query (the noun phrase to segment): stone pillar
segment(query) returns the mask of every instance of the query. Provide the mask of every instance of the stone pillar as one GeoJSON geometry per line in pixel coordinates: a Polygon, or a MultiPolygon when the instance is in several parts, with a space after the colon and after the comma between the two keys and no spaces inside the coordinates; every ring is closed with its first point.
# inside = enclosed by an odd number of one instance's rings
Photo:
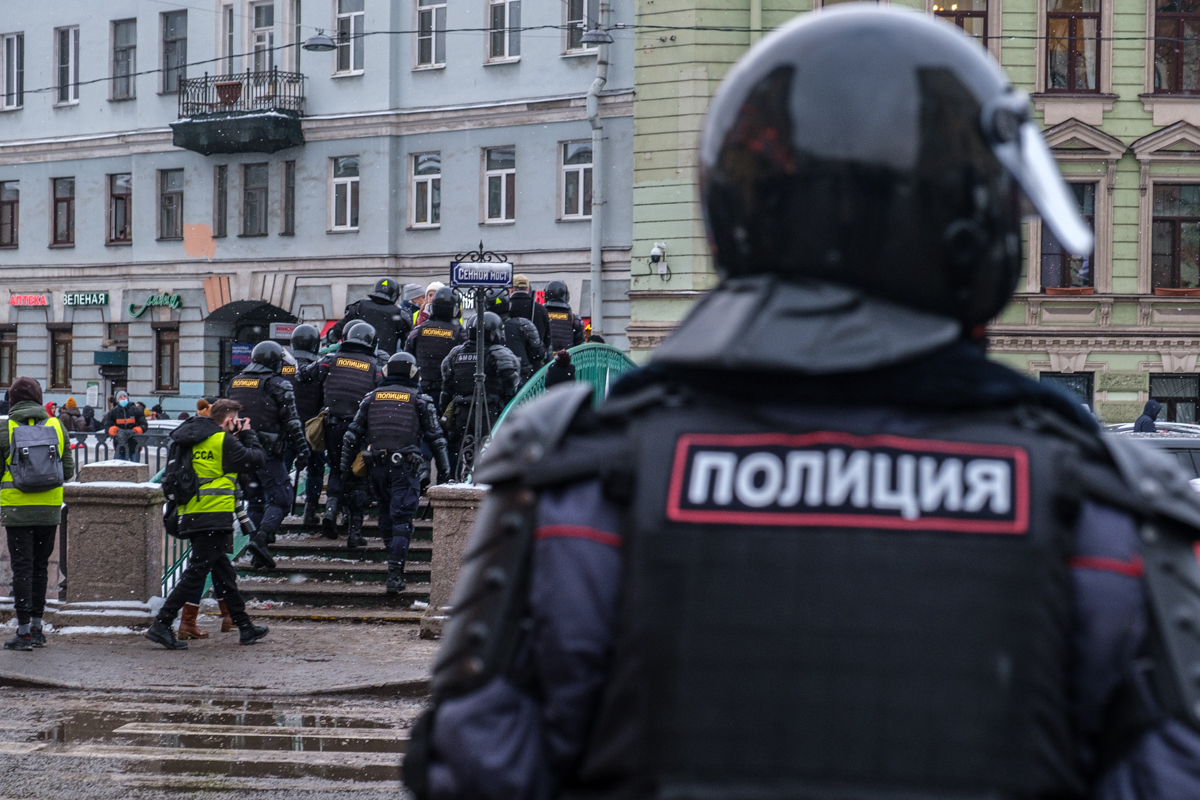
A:
{"type": "Polygon", "coordinates": [[[55,625],[139,626],[151,624],[153,617],[150,599],[160,597],[164,565],[164,530],[162,520],[163,495],[159,484],[149,483],[149,466],[122,461],[104,461],[82,466],[78,482],[65,485],[65,502],[69,510],[67,521],[67,604],[56,614],[55,625]]]}
{"type": "Polygon", "coordinates": [[[440,636],[443,623],[449,610],[448,604],[461,567],[462,556],[481,501],[488,487],[465,484],[430,486],[427,495],[433,510],[433,547],[432,552],[430,601],[421,621],[421,638],[431,639],[440,636]]]}

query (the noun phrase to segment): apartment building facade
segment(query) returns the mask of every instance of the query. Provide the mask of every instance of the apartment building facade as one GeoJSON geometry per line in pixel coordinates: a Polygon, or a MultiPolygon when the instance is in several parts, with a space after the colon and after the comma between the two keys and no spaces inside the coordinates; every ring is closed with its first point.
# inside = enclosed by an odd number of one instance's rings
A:
{"type": "MultiPolygon", "coordinates": [[[[214,395],[262,338],[282,338],[299,321],[325,326],[383,276],[420,284],[448,279],[450,260],[479,246],[504,255],[539,288],[554,278],[566,280],[580,315],[589,317],[593,140],[585,98],[597,72],[597,47],[581,41],[587,28],[633,22],[632,0],[574,0],[537,4],[519,0],[286,0],[182,3],[118,0],[100,4],[67,0],[44,7],[6,7],[0,27],[0,389],[19,374],[43,380],[50,400],[121,388],[173,412],[193,409],[197,397],[214,395]],[[320,34],[331,49],[313,52],[301,46],[320,34]]],[[[632,34],[616,29],[604,55],[611,66],[597,105],[603,132],[603,294],[606,337],[621,345],[628,312],[633,77],[632,34]]]]}

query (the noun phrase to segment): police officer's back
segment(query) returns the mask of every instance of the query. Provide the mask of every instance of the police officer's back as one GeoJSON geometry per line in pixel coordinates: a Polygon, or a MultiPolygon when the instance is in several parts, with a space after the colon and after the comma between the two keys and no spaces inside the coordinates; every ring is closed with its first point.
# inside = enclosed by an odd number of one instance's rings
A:
{"type": "Polygon", "coordinates": [[[413,330],[405,344],[405,351],[415,356],[418,367],[421,392],[430,396],[435,403],[439,401],[442,387],[441,365],[445,358],[454,347],[464,341],[465,333],[455,316],[457,300],[451,287],[440,287],[430,303],[429,318],[413,330]]]}
{"type": "Polygon", "coordinates": [[[645,369],[624,380],[595,412],[589,386],[561,387],[514,411],[481,459],[474,480],[492,485],[461,572],[433,681],[434,709],[417,727],[406,756],[405,779],[420,797],[477,797],[508,786],[508,797],[914,798],[1179,798],[1200,796],[1193,541],[1200,521],[1200,502],[1173,465],[1127,440],[1111,440],[1071,401],[984,357],[983,326],[1005,306],[1020,275],[1020,193],[1025,192],[1064,247],[1081,254],[1093,244],[1020,93],[976,42],[945,23],[908,11],[862,7],[825,10],[772,34],[731,70],[711,104],[700,151],[701,194],[721,284],[697,305],[645,369]]]}
{"type": "MultiPolygon", "coordinates": [[[[502,325],[498,315],[486,311],[484,324],[485,332],[485,386],[491,417],[495,418],[516,393],[520,383],[520,363],[511,350],[505,346],[502,325]]],[[[465,414],[473,393],[477,358],[477,318],[473,317],[468,323],[469,340],[453,348],[442,362],[442,387],[441,408],[445,408],[451,400],[457,401],[456,414],[465,414]]]]}
{"type": "Polygon", "coordinates": [[[356,320],[365,321],[373,327],[378,337],[378,346],[389,354],[396,352],[405,340],[412,327],[411,314],[406,313],[397,303],[400,299],[401,285],[394,279],[385,278],[378,280],[373,290],[367,297],[348,305],[343,318],[332,326],[326,336],[327,342],[332,343],[343,339],[347,327],[356,320]]]}
{"type": "MultiPolygon", "coordinates": [[[[317,381],[301,382],[298,375],[300,369],[320,359],[320,333],[313,325],[301,324],[294,329],[291,339],[292,355],[297,363],[283,365],[282,376],[291,382],[298,416],[302,424],[319,415],[324,403],[321,383],[317,381]]],[[[323,452],[311,451],[307,468],[304,525],[311,526],[318,524],[317,508],[324,483],[325,460],[323,452]]]]}
{"type": "Polygon", "coordinates": [[[510,299],[510,306],[513,315],[527,319],[533,322],[543,343],[548,347],[551,340],[549,320],[545,306],[537,302],[532,292],[531,285],[527,277],[521,273],[513,276],[513,289],[510,299]]]}
{"type": "Polygon", "coordinates": [[[571,308],[569,290],[565,282],[557,279],[549,283],[545,291],[545,304],[550,332],[550,342],[552,353],[585,343],[583,326],[581,321],[571,308]]]}
{"type": "Polygon", "coordinates": [[[522,383],[544,364],[545,357],[543,342],[533,322],[522,317],[514,316],[511,311],[510,297],[507,291],[502,291],[493,301],[491,310],[500,317],[504,330],[504,343],[520,361],[522,383]]]}

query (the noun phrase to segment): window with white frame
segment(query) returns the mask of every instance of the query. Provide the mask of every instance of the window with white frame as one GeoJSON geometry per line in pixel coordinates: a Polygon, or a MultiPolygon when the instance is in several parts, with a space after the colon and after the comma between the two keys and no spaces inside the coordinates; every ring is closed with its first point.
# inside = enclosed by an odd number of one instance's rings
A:
{"type": "Polygon", "coordinates": [[[486,149],[485,157],[486,223],[501,223],[515,220],[515,147],[505,147],[486,149]]]}
{"type": "Polygon", "coordinates": [[[232,5],[224,5],[221,11],[222,38],[221,40],[224,74],[231,75],[235,72],[235,24],[234,9],[232,5]]]}
{"type": "Polygon", "coordinates": [[[274,6],[272,2],[252,5],[252,26],[251,36],[254,72],[269,72],[274,66],[274,6]]]}
{"type": "Polygon", "coordinates": [[[422,67],[445,65],[446,16],[446,0],[418,0],[417,66],[422,67]]]}
{"type": "Polygon", "coordinates": [[[186,77],[187,47],[187,11],[177,11],[162,14],[162,30],[163,34],[162,49],[163,93],[174,93],[179,91],[179,82],[186,77]]]}
{"type": "Polygon", "coordinates": [[[356,73],[364,70],[363,52],[364,12],[364,0],[337,0],[337,17],[336,21],[337,43],[336,73],[356,73]]]}
{"type": "Polygon", "coordinates": [[[23,106],[24,83],[24,36],[21,32],[0,36],[0,86],[4,90],[0,100],[0,108],[7,109],[19,108],[23,106]]]}
{"type": "Polygon", "coordinates": [[[357,230],[359,226],[359,156],[354,156],[332,158],[331,215],[331,229],[336,231],[345,230],[357,230]]]}
{"type": "Polygon", "coordinates": [[[135,97],[136,47],[136,20],[132,19],[112,22],[113,51],[112,56],[112,80],[111,99],[116,100],[131,99],[135,97]]]}
{"type": "Polygon", "coordinates": [[[489,0],[489,59],[494,60],[514,59],[520,56],[521,0],[489,0]]]}
{"type": "Polygon", "coordinates": [[[55,28],[55,105],[76,104],[79,100],[79,27],[55,28]]]}
{"type": "Polygon", "coordinates": [[[567,51],[573,51],[594,49],[595,45],[585,44],[582,39],[584,33],[595,24],[592,18],[594,14],[592,0],[565,0],[564,5],[567,17],[566,24],[567,41],[566,46],[567,51]]]}
{"type": "Polygon", "coordinates": [[[440,205],[441,163],[440,153],[413,154],[412,227],[417,228],[431,228],[440,226],[440,205]]]}
{"type": "Polygon", "coordinates": [[[592,216],[592,145],[591,141],[563,143],[562,148],[562,173],[561,194],[563,201],[562,218],[567,219],[586,219],[592,216]]]}
{"type": "Polygon", "coordinates": [[[301,72],[301,56],[303,49],[301,45],[304,40],[301,23],[302,13],[302,0],[293,0],[292,5],[293,44],[297,46],[292,47],[294,66],[294,72],[301,72]]]}

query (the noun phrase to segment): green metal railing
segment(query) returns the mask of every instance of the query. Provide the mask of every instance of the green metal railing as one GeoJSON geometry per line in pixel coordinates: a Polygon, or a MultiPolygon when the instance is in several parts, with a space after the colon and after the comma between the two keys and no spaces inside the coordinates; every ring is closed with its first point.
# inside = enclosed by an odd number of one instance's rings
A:
{"type": "MultiPolygon", "coordinates": [[[[638,367],[623,351],[608,344],[587,343],[568,349],[576,372],[576,381],[590,383],[594,389],[593,404],[598,407],[620,375],[638,367]]],[[[549,364],[532,376],[508,404],[493,427],[492,436],[513,409],[546,393],[545,379],[549,364]]]]}

